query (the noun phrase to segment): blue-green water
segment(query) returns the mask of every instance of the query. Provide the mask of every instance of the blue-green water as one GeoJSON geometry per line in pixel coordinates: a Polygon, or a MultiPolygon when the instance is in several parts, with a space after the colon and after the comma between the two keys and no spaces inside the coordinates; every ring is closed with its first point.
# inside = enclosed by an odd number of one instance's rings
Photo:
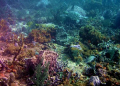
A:
{"type": "Polygon", "coordinates": [[[0,86],[60,86],[120,86],[120,39],[119,41],[120,35],[120,0],[0,0],[0,60],[0,86]],[[11,78],[5,78],[6,76],[11,78]]]}

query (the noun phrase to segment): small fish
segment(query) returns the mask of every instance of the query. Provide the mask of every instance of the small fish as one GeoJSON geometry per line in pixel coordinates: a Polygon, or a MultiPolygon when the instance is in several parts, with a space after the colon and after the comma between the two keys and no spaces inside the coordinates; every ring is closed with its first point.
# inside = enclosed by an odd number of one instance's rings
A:
{"type": "Polygon", "coordinates": [[[71,45],[71,47],[78,48],[76,49],[82,50],[81,46],[79,44],[77,45],[71,45]]]}
{"type": "Polygon", "coordinates": [[[89,63],[93,61],[96,57],[94,56],[89,56],[85,61],[85,63],[89,63]]]}

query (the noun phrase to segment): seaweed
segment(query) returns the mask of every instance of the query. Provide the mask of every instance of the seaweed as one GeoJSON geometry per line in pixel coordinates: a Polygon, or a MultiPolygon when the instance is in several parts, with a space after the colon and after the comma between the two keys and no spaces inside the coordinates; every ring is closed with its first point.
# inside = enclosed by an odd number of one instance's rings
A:
{"type": "Polygon", "coordinates": [[[41,65],[41,63],[40,63],[36,66],[35,75],[33,79],[34,84],[37,86],[44,86],[44,81],[47,79],[48,75],[48,70],[49,64],[41,65]]]}

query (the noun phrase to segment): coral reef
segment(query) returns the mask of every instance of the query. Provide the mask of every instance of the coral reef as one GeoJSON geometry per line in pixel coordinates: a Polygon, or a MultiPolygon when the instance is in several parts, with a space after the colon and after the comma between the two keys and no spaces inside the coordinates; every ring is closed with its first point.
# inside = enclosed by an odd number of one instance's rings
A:
{"type": "Polygon", "coordinates": [[[42,43],[50,42],[51,41],[51,37],[50,33],[45,30],[41,30],[36,29],[32,30],[32,31],[28,36],[26,40],[27,41],[30,43],[33,41],[37,42],[42,43]]]}
{"type": "Polygon", "coordinates": [[[56,32],[57,28],[55,24],[51,23],[48,23],[44,24],[37,24],[37,25],[40,30],[44,30],[48,32],[49,34],[50,32],[51,38],[55,39],[56,35],[56,32]]]}
{"type": "Polygon", "coordinates": [[[39,54],[39,56],[43,58],[43,64],[48,63],[49,65],[49,72],[51,72],[55,71],[55,70],[57,66],[57,62],[58,54],[55,52],[47,50],[43,50],[45,51],[40,51],[39,54]]]}
{"type": "MultiPolygon", "coordinates": [[[[67,45],[65,49],[64,48],[64,53],[69,56],[71,60],[77,62],[78,63],[82,61],[82,56],[81,55],[82,51],[81,53],[82,49],[79,49],[79,47],[75,47],[72,45],[67,45]]],[[[80,46],[80,45],[79,44],[79,46],[80,46]]]]}
{"type": "Polygon", "coordinates": [[[0,11],[0,71],[0,86],[120,86],[120,39],[119,41],[120,36],[119,32],[120,24],[119,26],[120,16],[119,18],[120,13],[119,11],[120,1],[116,0],[56,0],[24,0],[7,0],[3,1],[1,0],[0,11]]]}
{"type": "Polygon", "coordinates": [[[48,70],[48,65],[47,64],[41,65],[41,63],[39,63],[36,67],[35,71],[35,75],[33,80],[35,85],[40,86],[44,86],[44,83],[48,76],[48,72],[47,74],[48,70]]]}
{"type": "Polygon", "coordinates": [[[5,41],[10,41],[11,37],[13,40],[13,35],[12,37],[10,33],[11,31],[10,27],[9,29],[9,24],[8,23],[5,19],[1,19],[0,22],[0,33],[1,31],[0,36],[0,40],[5,41]]]}
{"type": "Polygon", "coordinates": [[[17,54],[17,53],[20,48],[19,46],[15,46],[14,44],[8,44],[7,48],[4,50],[3,55],[13,55],[17,54]]]}
{"type": "Polygon", "coordinates": [[[0,22],[0,31],[4,32],[5,30],[6,32],[10,30],[9,28],[9,24],[8,23],[5,19],[1,19],[0,22]]]}
{"type": "Polygon", "coordinates": [[[91,76],[89,81],[89,85],[92,86],[100,86],[101,81],[100,80],[98,76],[91,76]]]}
{"type": "Polygon", "coordinates": [[[81,27],[80,30],[79,35],[81,39],[82,37],[82,40],[90,43],[96,45],[104,40],[105,41],[109,40],[108,39],[108,37],[103,34],[97,30],[96,30],[94,26],[88,25],[81,27]]]}
{"type": "Polygon", "coordinates": [[[61,45],[64,45],[68,43],[68,34],[65,32],[60,32],[56,34],[56,42],[61,45]]]}

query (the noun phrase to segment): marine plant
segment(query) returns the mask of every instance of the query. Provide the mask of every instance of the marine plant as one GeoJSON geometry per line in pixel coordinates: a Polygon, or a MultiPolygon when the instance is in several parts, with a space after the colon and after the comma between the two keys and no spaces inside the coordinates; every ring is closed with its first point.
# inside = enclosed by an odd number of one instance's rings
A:
{"type": "Polygon", "coordinates": [[[82,38],[82,41],[85,41],[93,44],[96,45],[104,40],[105,41],[109,40],[108,39],[108,37],[103,34],[99,31],[93,26],[89,25],[88,25],[81,27],[79,33],[80,38],[82,38]]]}
{"type": "Polygon", "coordinates": [[[50,34],[53,39],[56,35],[56,31],[57,29],[55,24],[51,23],[47,23],[45,24],[38,24],[39,29],[38,27],[38,29],[48,31],[46,32],[50,33],[50,34]]]}
{"type": "Polygon", "coordinates": [[[88,57],[92,55],[99,55],[99,52],[97,50],[93,49],[95,50],[85,49],[84,50],[82,53],[84,56],[88,57]]]}
{"type": "Polygon", "coordinates": [[[83,50],[79,50],[81,49],[74,47],[72,47],[69,45],[68,44],[64,50],[64,52],[67,56],[68,54],[68,58],[69,56],[71,60],[77,62],[78,64],[81,60],[82,62],[81,52],[83,50]]]}
{"type": "Polygon", "coordinates": [[[43,64],[49,63],[49,73],[51,73],[55,71],[57,66],[57,62],[58,54],[56,52],[47,50],[43,50],[42,52],[41,50],[39,54],[41,54],[38,56],[43,58],[43,64]]]}
{"type": "Polygon", "coordinates": [[[31,21],[27,23],[28,27],[32,27],[34,23],[35,22],[31,22],[31,21]]]}
{"type": "Polygon", "coordinates": [[[9,26],[9,24],[5,19],[1,19],[0,22],[0,40],[8,42],[12,42],[10,41],[14,42],[12,41],[16,40],[16,35],[15,34],[11,32],[11,30],[9,26]]]}
{"type": "Polygon", "coordinates": [[[36,29],[32,30],[32,31],[29,35],[26,40],[27,41],[30,43],[33,41],[41,43],[45,43],[51,41],[51,37],[50,33],[45,30],[41,30],[36,29]]]}
{"type": "Polygon", "coordinates": [[[114,43],[115,42],[110,40],[106,42],[104,40],[103,42],[98,44],[98,48],[101,48],[103,53],[102,52],[102,56],[105,56],[104,60],[105,58],[105,61],[112,63],[115,62],[119,63],[119,54],[120,56],[119,51],[119,45],[115,46],[114,43]],[[118,48],[117,49],[117,47],[118,47],[118,48]]]}
{"type": "Polygon", "coordinates": [[[18,53],[16,52],[20,49],[19,45],[17,48],[14,44],[10,44],[6,46],[9,47],[5,49],[3,53],[3,55],[14,55],[18,53]]]}
{"type": "Polygon", "coordinates": [[[10,30],[9,27],[8,23],[5,19],[1,19],[0,22],[0,31],[6,31],[10,30]]]}
{"type": "Polygon", "coordinates": [[[36,67],[35,71],[35,75],[33,81],[36,86],[44,86],[44,81],[47,79],[48,75],[48,66],[50,65],[46,64],[42,65],[41,64],[40,62],[36,67]]]}

